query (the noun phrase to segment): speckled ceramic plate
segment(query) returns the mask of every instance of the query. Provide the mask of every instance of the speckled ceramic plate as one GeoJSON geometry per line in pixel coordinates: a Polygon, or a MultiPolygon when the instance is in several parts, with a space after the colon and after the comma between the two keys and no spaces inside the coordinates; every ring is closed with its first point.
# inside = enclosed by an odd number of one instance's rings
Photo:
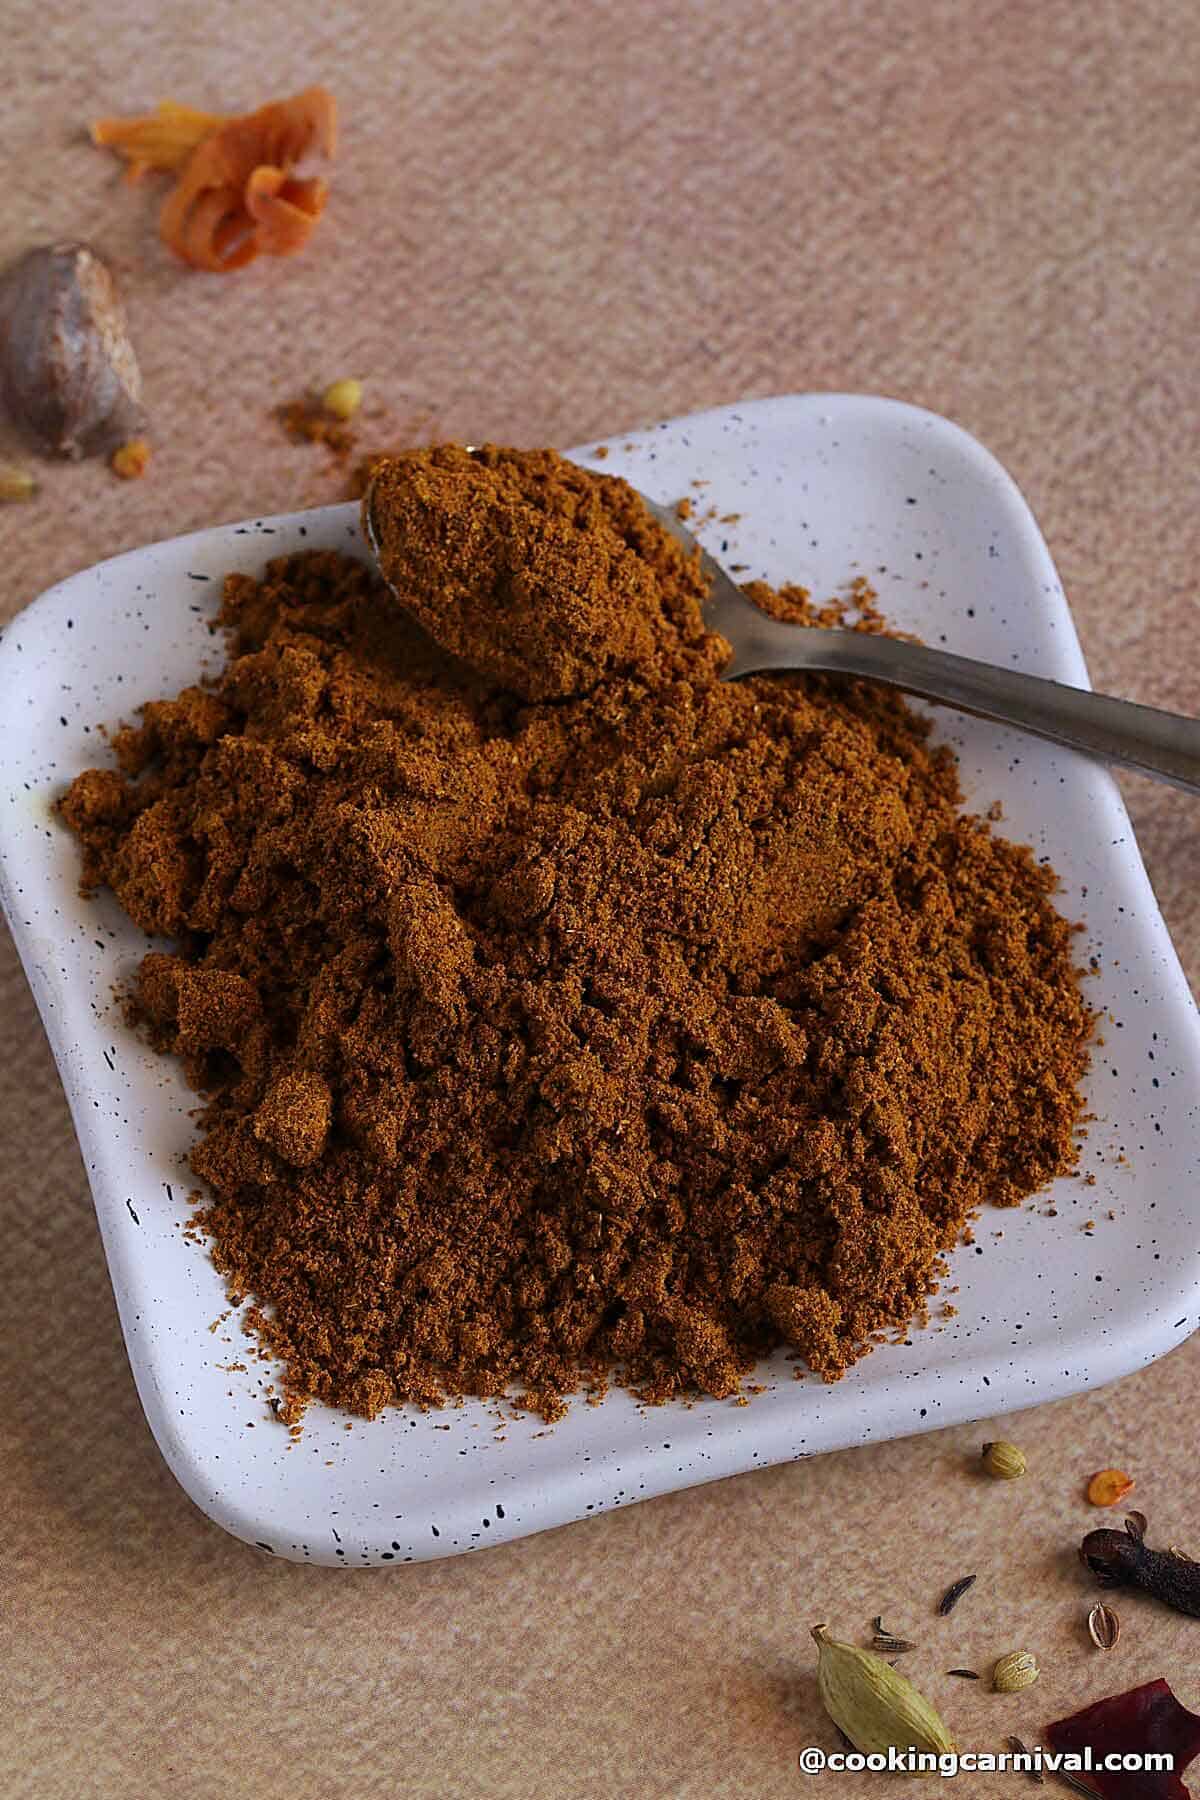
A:
{"type": "MultiPolygon", "coordinates": [[[[67,778],[106,753],[96,728],[214,668],[222,649],[208,631],[222,574],[302,546],[362,549],[353,506],[202,531],[115,559],[55,587],[14,621],[0,648],[7,721],[0,756],[2,897],[68,1093],[91,1183],[133,1370],[149,1421],[169,1465],[195,1502],[231,1532],[277,1555],[347,1567],[410,1562],[469,1550],[756,1466],[1002,1412],[1107,1382],[1166,1352],[1200,1323],[1200,1031],[1113,780],[1089,761],[982,722],[942,712],[938,724],[957,746],[971,804],[1003,803],[1006,832],[1049,856],[1064,877],[1063,909],[1087,923],[1081,948],[1099,959],[1090,997],[1111,1016],[1087,1083],[1094,1124],[1084,1164],[1095,1185],[1063,1179],[1034,1206],[986,1215],[952,1261],[958,1316],[874,1352],[834,1387],[803,1377],[781,1355],[760,1370],[765,1389],[748,1406],[707,1401],[646,1410],[618,1392],[597,1408],[578,1403],[554,1429],[477,1402],[436,1415],[398,1409],[370,1426],[316,1407],[294,1447],[265,1402],[269,1368],[251,1356],[205,1252],[184,1240],[191,1094],[123,1025],[111,996],[146,946],[109,899],[80,900],[76,848],[50,811],[67,778]]],[[[623,474],[660,502],[692,494],[705,542],[746,575],[800,581],[823,594],[864,573],[877,585],[890,618],[936,644],[1084,685],[1086,670],[1054,568],[1030,511],[1008,476],[976,442],[940,417],[868,397],[798,396],[708,412],[578,453],[580,461],[623,474]]]]}

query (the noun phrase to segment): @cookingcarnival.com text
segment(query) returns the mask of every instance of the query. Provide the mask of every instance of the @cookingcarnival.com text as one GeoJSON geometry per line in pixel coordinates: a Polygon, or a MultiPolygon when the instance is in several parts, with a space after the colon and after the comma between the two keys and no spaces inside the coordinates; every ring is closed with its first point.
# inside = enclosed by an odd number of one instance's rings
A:
{"type": "Polygon", "coordinates": [[[935,1751],[893,1747],[885,1751],[863,1752],[852,1749],[832,1752],[810,1744],[799,1753],[799,1771],[807,1775],[844,1772],[931,1773],[947,1778],[970,1772],[1014,1771],[1028,1775],[1062,1774],[1075,1776],[1109,1772],[1172,1772],[1175,1758],[1168,1752],[1110,1752],[1094,1758],[1089,1748],[1076,1752],[1057,1752],[1036,1746],[1018,1751],[935,1751]]]}

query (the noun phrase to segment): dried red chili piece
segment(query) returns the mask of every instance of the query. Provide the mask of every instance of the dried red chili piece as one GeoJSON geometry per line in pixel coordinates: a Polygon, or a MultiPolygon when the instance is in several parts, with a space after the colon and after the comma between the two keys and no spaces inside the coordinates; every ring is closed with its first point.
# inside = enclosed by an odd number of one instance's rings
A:
{"type": "Polygon", "coordinates": [[[1181,1773],[1200,1751],[1200,1716],[1182,1707],[1163,1678],[1102,1700],[1047,1727],[1046,1736],[1055,1752],[1082,1754],[1090,1748],[1093,1767],[1082,1776],[1102,1800],[1190,1800],[1181,1773]],[[1170,1753],[1174,1766],[1172,1770],[1103,1770],[1097,1766],[1110,1754],[1170,1753]]]}

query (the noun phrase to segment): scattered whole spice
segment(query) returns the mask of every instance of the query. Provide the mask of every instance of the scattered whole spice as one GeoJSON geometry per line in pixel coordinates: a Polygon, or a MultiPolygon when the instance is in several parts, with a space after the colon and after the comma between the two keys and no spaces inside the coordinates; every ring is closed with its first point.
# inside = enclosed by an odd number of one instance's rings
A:
{"type": "Polygon", "coordinates": [[[948,1615],[978,1578],[974,1573],[961,1578],[950,1585],[942,1596],[937,1609],[939,1615],[944,1616],[948,1615]]]}
{"type": "Polygon", "coordinates": [[[888,1657],[895,1657],[912,1651],[916,1646],[914,1642],[882,1632],[876,1632],[872,1640],[871,1648],[878,1654],[888,1657]]]}
{"type": "MultiPolygon", "coordinates": [[[[1030,1757],[1031,1753],[1021,1738],[1013,1734],[1008,1734],[1005,1739],[1005,1743],[1011,1751],[1022,1757],[1030,1757]]],[[[1044,1777],[1040,1770],[1030,1762],[1024,1772],[1034,1784],[1045,1785],[1044,1777]]]]}
{"type": "Polygon", "coordinates": [[[21,502],[31,499],[37,490],[37,484],[32,474],[27,470],[16,465],[0,464],[0,503],[12,503],[21,502]]]}
{"type": "Polygon", "coordinates": [[[1040,1670],[1036,1659],[1032,1652],[1014,1651],[1003,1656],[995,1663],[992,1673],[992,1686],[994,1691],[1002,1693],[1018,1692],[1032,1685],[1038,1678],[1040,1670]]]}
{"type": "MultiPolygon", "coordinates": [[[[177,1055],[205,1099],[192,1164],[212,1194],[202,1222],[231,1292],[254,1296],[247,1321],[282,1364],[287,1422],[314,1396],[369,1416],[391,1404],[506,1392],[553,1419],[573,1391],[617,1377],[654,1402],[695,1391],[731,1397],[757,1359],[781,1343],[833,1380],[886,1328],[918,1315],[968,1214],[990,1197],[1013,1204],[1072,1163],[1088,1018],[1049,870],[960,811],[953,758],[895,693],[834,678],[762,677],[722,684],[723,645],[704,630],[702,572],[624,485],[543,453],[443,448],[386,464],[387,561],[398,599],[364,565],[328,552],[289,556],[224,585],[231,659],[214,684],[151,703],[115,740],[118,767],[81,774],[61,807],[83,845],[87,885],[108,884],[138,927],[174,942],[144,957],[129,1007],[159,1049],[177,1055]]],[[[805,594],[749,590],[780,617],[812,620],[805,594]]]]}
{"type": "Polygon", "coordinates": [[[110,148],[127,162],[126,180],[134,184],[150,172],[178,172],[198,145],[217,131],[226,121],[225,115],[214,114],[167,100],[158,103],[152,114],[129,118],[107,118],[94,122],[90,129],[91,140],[99,147],[110,148]]]}
{"type": "Polygon", "coordinates": [[[1115,1611],[1104,1603],[1097,1603],[1089,1612],[1087,1621],[1089,1636],[1097,1648],[1108,1652],[1115,1648],[1119,1640],[1121,1628],[1120,1620],[1115,1611]]]}
{"type": "Polygon", "coordinates": [[[1135,1487],[1135,1479],[1123,1471],[1116,1469],[1103,1469],[1094,1474],[1089,1481],[1087,1489],[1087,1499],[1093,1506],[1106,1507],[1115,1505],[1135,1487]]]}
{"type": "Polygon", "coordinates": [[[151,458],[151,446],[145,438],[137,438],[124,443],[114,451],[110,460],[110,466],[118,477],[128,480],[141,478],[145,473],[151,458]]]}
{"type": "Polygon", "coordinates": [[[1046,1735],[1054,1751],[1082,1757],[1090,1750],[1093,1763],[1087,1777],[1102,1800],[1188,1800],[1188,1791],[1181,1773],[1200,1751],[1200,1716],[1190,1712],[1179,1703],[1165,1680],[1159,1679],[1100,1701],[1047,1727],[1046,1735]],[[1169,1755],[1174,1765],[1170,1770],[1109,1770],[1100,1766],[1109,1755],[1136,1754],[1143,1756],[1151,1752],[1169,1755]]]}
{"type": "Polygon", "coordinates": [[[350,419],[358,410],[361,404],[363,393],[362,383],[356,379],[344,378],[329,385],[323,393],[321,403],[327,413],[344,421],[350,419]]]}
{"type": "Polygon", "coordinates": [[[137,434],[143,422],[140,370],[127,334],[124,310],[112,272],[94,249],[79,241],[66,241],[31,249],[0,276],[0,404],[17,427],[41,452],[73,459],[107,452],[137,434]]]}
{"type": "Polygon", "coordinates": [[[892,1747],[937,1753],[955,1750],[955,1744],[937,1712],[906,1677],[896,1671],[880,1656],[831,1638],[826,1625],[820,1624],[811,1629],[818,1646],[818,1689],[826,1712],[858,1751],[868,1754],[885,1752],[892,1747]]]}
{"type": "Polygon", "coordinates": [[[980,1676],[977,1671],[967,1668],[953,1668],[946,1672],[948,1676],[971,1680],[979,1680],[980,1676]]]}
{"type": "Polygon", "coordinates": [[[313,88],[289,100],[268,105],[251,114],[228,121],[194,150],[163,206],[159,227],[164,241],[183,261],[212,272],[228,272],[244,266],[259,254],[292,255],[304,247],[324,209],[327,191],[323,180],[293,177],[292,166],[315,151],[332,158],[336,147],[336,106],[327,89],[313,88]]]}
{"type": "Polygon", "coordinates": [[[235,118],[212,115],[166,101],[147,117],[101,120],[92,127],[93,140],[128,159],[134,177],[151,169],[177,171],[177,179],[161,207],[160,234],[170,250],[195,268],[221,273],[241,268],[260,254],[291,255],[304,247],[324,209],[327,189],[322,180],[294,176],[293,168],[311,154],[335,155],[337,130],[336,102],[326,88],[317,86],[235,118]]]}
{"type": "Polygon", "coordinates": [[[1172,1550],[1152,1550],[1144,1542],[1145,1518],[1140,1514],[1127,1521],[1125,1532],[1102,1528],[1085,1535],[1080,1548],[1081,1559],[1103,1587],[1129,1586],[1138,1588],[1179,1612],[1200,1618],[1200,1565],[1172,1550]]]}
{"type": "Polygon", "coordinates": [[[1017,1446],[1004,1441],[995,1441],[983,1444],[981,1455],[983,1469],[990,1476],[997,1479],[1011,1480],[1023,1476],[1027,1470],[1026,1458],[1017,1446]]]}

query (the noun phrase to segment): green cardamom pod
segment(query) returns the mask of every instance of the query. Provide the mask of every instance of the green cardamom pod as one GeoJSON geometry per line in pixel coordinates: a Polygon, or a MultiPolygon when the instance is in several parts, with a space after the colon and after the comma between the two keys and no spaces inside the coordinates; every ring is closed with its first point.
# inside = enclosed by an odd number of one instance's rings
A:
{"type": "Polygon", "coordinates": [[[811,1628],[819,1653],[817,1677],[819,1693],[827,1713],[856,1749],[866,1754],[885,1752],[890,1748],[937,1752],[952,1751],[957,1747],[937,1712],[910,1682],[879,1655],[833,1639],[824,1623],[811,1628]]]}

